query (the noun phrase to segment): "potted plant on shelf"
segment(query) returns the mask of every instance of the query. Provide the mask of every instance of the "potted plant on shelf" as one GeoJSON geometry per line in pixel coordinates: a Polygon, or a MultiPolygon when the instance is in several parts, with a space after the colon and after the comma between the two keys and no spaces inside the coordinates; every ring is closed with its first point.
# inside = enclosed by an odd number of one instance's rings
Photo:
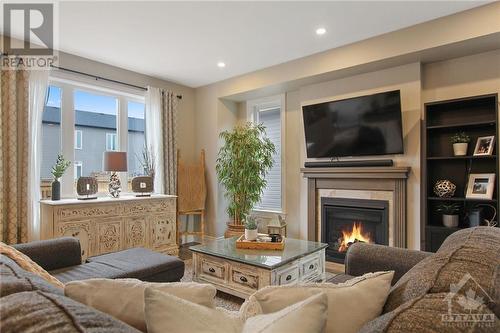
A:
{"type": "Polygon", "coordinates": [[[437,208],[437,212],[442,213],[442,221],[443,225],[450,228],[457,227],[459,223],[459,217],[458,213],[459,213],[461,207],[459,203],[448,204],[442,203],[444,204],[440,204],[437,208]]]}
{"type": "Polygon", "coordinates": [[[71,162],[66,160],[62,154],[58,154],[58,156],[55,164],[52,168],[51,172],[54,178],[54,180],[52,183],[52,190],[51,199],[54,200],[60,200],[61,186],[60,180],[69,166],[71,165],[71,162]]]}
{"type": "Polygon", "coordinates": [[[219,181],[225,188],[225,196],[228,200],[227,214],[233,219],[227,224],[228,228],[225,234],[226,237],[241,235],[244,230],[243,222],[253,207],[261,198],[262,193],[267,184],[265,177],[267,173],[273,165],[273,155],[275,152],[275,146],[266,135],[265,128],[262,124],[255,125],[251,123],[236,126],[233,130],[221,132],[220,137],[225,141],[219,151],[216,163],[216,170],[219,181]]]}
{"type": "Polygon", "coordinates": [[[245,221],[244,226],[245,224],[245,239],[251,241],[253,241],[257,239],[258,233],[258,225],[255,218],[250,216],[248,216],[245,221]]]}
{"type": "Polygon", "coordinates": [[[464,132],[459,132],[452,136],[451,140],[453,144],[454,155],[457,156],[464,156],[467,154],[468,144],[470,141],[470,137],[464,132]]]}

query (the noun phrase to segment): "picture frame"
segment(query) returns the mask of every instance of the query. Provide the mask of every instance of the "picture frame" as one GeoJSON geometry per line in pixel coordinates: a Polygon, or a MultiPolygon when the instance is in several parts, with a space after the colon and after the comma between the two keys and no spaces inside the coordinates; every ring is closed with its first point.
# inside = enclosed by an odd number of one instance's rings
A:
{"type": "Polygon", "coordinates": [[[495,178],[497,176],[493,173],[487,173],[483,174],[469,174],[469,180],[467,189],[466,198],[479,199],[490,200],[493,198],[493,194],[495,185],[495,178]]]}
{"type": "Polygon", "coordinates": [[[490,156],[493,154],[495,142],[495,136],[485,136],[483,137],[478,137],[475,148],[474,152],[474,156],[490,156]]]}

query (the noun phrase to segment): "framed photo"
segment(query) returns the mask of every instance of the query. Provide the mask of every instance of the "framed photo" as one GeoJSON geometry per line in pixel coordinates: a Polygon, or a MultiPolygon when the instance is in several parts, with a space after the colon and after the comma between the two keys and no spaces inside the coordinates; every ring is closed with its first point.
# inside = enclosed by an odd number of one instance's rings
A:
{"type": "Polygon", "coordinates": [[[476,146],[474,152],[474,156],[479,156],[492,155],[494,147],[495,141],[495,136],[486,136],[484,137],[479,137],[477,140],[476,146]]]}
{"type": "Polygon", "coordinates": [[[495,180],[495,174],[470,174],[469,179],[467,191],[466,198],[483,199],[487,199],[491,200],[493,196],[495,180]]]}

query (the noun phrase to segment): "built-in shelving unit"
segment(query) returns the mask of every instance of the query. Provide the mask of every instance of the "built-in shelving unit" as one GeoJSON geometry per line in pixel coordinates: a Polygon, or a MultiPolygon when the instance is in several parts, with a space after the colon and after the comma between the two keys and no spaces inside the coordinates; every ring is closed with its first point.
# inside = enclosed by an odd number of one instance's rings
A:
{"type": "Polygon", "coordinates": [[[478,137],[495,135],[498,142],[498,98],[496,94],[486,95],[429,103],[425,104],[425,110],[422,139],[422,205],[421,246],[422,250],[435,252],[447,236],[458,230],[469,227],[467,216],[468,212],[479,204],[486,204],[493,205],[499,212],[498,197],[499,174],[498,145],[497,143],[492,156],[473,156],[475,146],[478,137]],[[496,173],[496,180],[493,200],[470,199],[466,197],[468,180],[471,173],[496,173]],[[459,228],[450,228],[443,226],[441,213],[437,212],[437,208],[442,202],[457,203],[461,206],[459,228]],[[453,156],[453,147],[450,140],[453,135],[458,132],[465,132],[472,138],[466,156],[453,156]],[[457,187],[454,198],[439,198],[433,192],[434,183],[442,179],[447,179],[453,182],[457,187]]]}

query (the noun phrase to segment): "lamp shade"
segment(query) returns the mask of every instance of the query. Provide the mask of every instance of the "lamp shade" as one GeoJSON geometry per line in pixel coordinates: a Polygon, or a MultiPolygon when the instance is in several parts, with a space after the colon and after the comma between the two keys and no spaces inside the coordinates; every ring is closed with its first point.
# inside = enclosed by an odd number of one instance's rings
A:
{"type": "Polygon", "coordinates": [[[127,153],[125,152],[117,152],[107,151],[109,152],[104,152],[103,157],[103,171],[123,172],[127,171],[127,153]]]}

